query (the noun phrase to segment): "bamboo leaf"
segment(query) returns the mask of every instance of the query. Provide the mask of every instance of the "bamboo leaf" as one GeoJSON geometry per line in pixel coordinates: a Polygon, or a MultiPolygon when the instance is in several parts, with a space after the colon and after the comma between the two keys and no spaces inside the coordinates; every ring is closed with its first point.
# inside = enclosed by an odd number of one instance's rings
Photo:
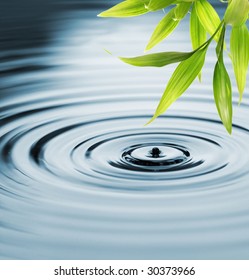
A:
{"type": "MultiPolygon", "coordinates": [[[[209,34],[212,35],[214,34],[220,23],[221,22],[219,16],[215,10],[210,3],[206,0],[197,0],[195,5],[196,9],[197,15],[202,25],[209,34]]],[[[214,37],[214,38],[218,43],[219,37],[219,31],[214,37]]]]}
{"type": "Polygon", "coordinates": [[[155,29],[151,37],[147,46],[146,47],[145,51],[147,51],[151,49],[156,45],[159,43],[172,33],[172,31],[176,28],[180,21],[186,14],[188,10],[188,9],[183,10],[181,10],[181,15],[180,13],[181,18],[176,18],[176,13],[179,12],[179,6],[182,7],[186,7],[186,4],[191,5],[188,3],[182,3],[177,6],[171,10],[169,12],[159,23],[155,29]]]}
{"type": "MultiPolygon", "coordinates": [[[[190,18],[190,33],[192,45],[193,49],[196,49],[203,44],[206,40],[206,31],[200,22],[200,21],[197,15],[196,9],[196,5],[194,2],[193,5],[190,18]]],[[[201,71],[198,75],[200,82],[201,80],[201,71]]]]}
{"type": "Polygon", "coordinates": [[[229,133],[231,134],[232,130],[232,99],[231,84],[230,79],[225,67],[224,63],[220,61],[218,61],[215,66],[213,81],[213,85],[214,95],[215,100],[217,109],[222,122],[229,133]]]}
{"type": "Polygon", "coordinates": [[[164,93],[153,117],[148,123],[152,122],[156,118],[160,115],[164,113],[173,102],[178,99],[191,84],[197,76],[201,70],[204,64],[206,52],[207,50],[207,46],[193,53],[193,55],[186,60],[182,62],[178,65],[169,81],[164,93]]]}
{"type": "Polygon", "coordinates": [[[183,2],[179,4],[178,4],[175,9],[175,19],[181,20],[182,19],[183,19],[188,12],[192,4],[193,3],[187,2],[183,2]]]}
{"type": "Polygon", "coordinates": [[[147,6],[146,8],[146,3],[148,3],[150,1],[148,0],[146,2],[141,0],[126,0],[99,14],[98,16],[101,17],[132,17],[141,15],[149,12],[147,6]]]}
{"type": "Polygon", "coordinates": [[[230,40],[230,45],[231,57],[235,74],[237,85],[240,95],[240,102],[241,102],[246,83],[247,72],[248,68],[249,56],[249,34],[247,28],[245,24],[241,25],[241,26],[232,28],[230,40]]]}
{"type": "Polygon", "coordinates": [[[165,17],[161,20],[155,29],[151,37],[147,46],[146,47],[145,51],[147,51],[151,49],[156,45],[166,38],[167,36],[171,34],[174,29],[175,29],[179,22],[179,20],[175,20],[175,11],[173,8],[165,17]]]}
{"type": "Polygon", "coordinates": [[[220,34],[219,40],[217,45],[216,48],[216,53],[218,60],[221,59],[223,59],[223,50],[224,46],[225,34],[226,26],[223,24],[220,34]]]}
{"type": "Polygon", "coordinates": [[[151,0],[140,0],[140,3],[141,1],[144,5],[148,6],[148,5],[150,1],[151,0]]]}
{"type": "Polygon", "coordinates": [[[150,11],[154,11],[159,10],[165,8],[169,6],[175,2],[175,0],[150,0],[149,3],[148,8],[150,11]]]}
{"type": "Polygon", "coordinates": [[[232,91],[230,79],[225,67],[223,59],[223,48],[225,32],[225,26],[224,26],[221,33],[219,42],[216,50],[218,58],[218,60],[215,66],[213,78],[213,85],[214,97],[217,109],[222,122],[230,135],[232,131],[232,91]]]}
{"type": "Polygon", "coordinates": [[[233,26],[239,26],[245,23],[248,18],[249,8],[249,4],[248,0],[230,0],[224,16],[224,20],[226,24],[229,24],[233,26]]]}
{"type": "Polygon", "coordinates": [[[194,53],[192,52],[160,52],[162,53],[158,53],[141,56],[130,58],[119,57],[122,61],[126,63],[134,66],[145,67],[151,66],[156,67],[161,67],[170,64],[182,61],[187,59],[194,53]]]}

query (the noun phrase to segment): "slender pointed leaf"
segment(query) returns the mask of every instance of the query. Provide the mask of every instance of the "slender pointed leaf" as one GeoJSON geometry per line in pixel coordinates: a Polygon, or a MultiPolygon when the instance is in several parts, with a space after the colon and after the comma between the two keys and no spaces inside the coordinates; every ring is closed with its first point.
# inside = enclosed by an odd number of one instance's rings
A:
{"type": "Polygon", "coordinates": [[[213,78],[213,85],[214,97],[217,109],[222,122],[230,135],[232,131],[232,91],[230,79],[224,64],[223,57],[223,48],[225,33],[225,26],[224,26],[221,33],[218,45],[216,49],[218,60],[215,66],[213,78]]]}
{"type": "Polygon", "coordinates": [[[158,53],[141,56],[130,58],[128,58],[120,57],[121,60],[126,63],[134,66],[145,67],[150,66],[157,67],[161,67],[170,64],[182,61],[187,59],[194,53],[192,52],[160,52],[162,53],[158,53]]]}
{"type": "Polygon", "coordinates": [[[184,18],[188,12],[192,4],[193,3],[187,2],[183,2],[179,4],[178,3],[175,9],[175,19],[180,20],[184,18]]]}
{"type": "MultiPolygon", "coordinates": [[[[207,32],[211,35],[213,35],[221,22],[219,16],[215,10],[210,3],[206,0],[199,0],[194,3],[196,3],[195,8],[196,6],[196,11],[199,19],[201,23],[207,32]]],[[[214,38],[218,43],[219,37],[219,31],[214,37],[214,38]]]]}
{"type": "Polygon", "coordinates": [[[225,36],[226,27],[227,26],[223,25],[221,30],[219,39],[218,43],[216,47],[216,53],[218,60],[221,59],[219,60],[223,59],[223,51],[225,36]]]}
{"type": "Polygon", "coordinates": [[[195,2],[197,0],[176,0],[176,3],[188,2],[191,3],[195,2]]]}
{"type": "Polygon", "coordinates": [[[148,6],[148,5],[150,1],[151,0],[140,0],[140,3],[141,1],[144,5],[148,6]]]}
{"type": "MultiPolygon", "coordinates": [[[[153,33],[145,50],[147,51],[151,49],[156,45],[162,41],[168,36],[172,33],[172,31],[176,28],[180,21],[186,14],[188,10],[186,8],[184,14],[182,9],[181,12],[181,18],[176,18],[176,14],[175,13],[180,9],[177,5],[176,7],[169,11],[169,12],[159,23],[155,29],[153,33]]],[[[182,7],[182,6],[186,7],[186,4],[189,4],[187,3],[182,3],[178,5],[182,7]]]]}
{"type": "Polygon", "coordinates": [[[231,32],[230,43],[231,59],[232,57],[233,66],[235,74],[237,85],[240,95],[240,101],[241,101],[245,87],[248,68],[249,56],[249,34],[246,26],[245,24],[238,27],[233,27],[231,32]]]}
{"type": "MultiPolygon", "coordinates": [[[[194,2],[193,5],[190,18],[190,32],[192,45],[193,49],[197,49],[200,46],[207,40],[206,31],[200,22],[196,12],[196,5],[194,2]]],[[[198,76],[200,81],[201,81],[201,71],[198,76]]]]}
{"type": "Polygon", "coordinates": [[[175,0],[150,0],[148,7],[148,8],[150,11],[154,11],[159,10],[165,8],[169,6],[175,2],[175,0]]]}
{"type": "Polygon", "coordinates": [[[172,103],[180,97],[191,84],[197,76],[201,70],[204,64],[207,47],[200,49],[194,53],[191,57],[184,61],[179,64],[169,81],[164,93],[153,117],[149,122],[150,123],[157,117],[165,112],[172,103]]]}
{"type": "MultiPolygon", "coordinates": [[[[146,7],[146,3],[145,5],[144,1],[138,0],[126,0],[99,14],[98,16],[101,17],[129,17],[138,16],[149,12],[147,8],[146,7]]],[[[149,2],[149,1],[150,0],[146,1],[149,2]]]]}
{"type": "Polygon", "coordinates": [[[230,0],[224,16],[224,20],[226,24],[230,24],[235,27],[235,26],[239,26],[245,23],[248,18],[249,8],[249,4],[248,0],[230,0]]]}
{"type": "Polygon", "coordinates": [[[155,29],[153,33],[145,50],[147,51],[151,49],[163,40],[168,36],[169,36],[179,23],[179,20],[175,20],[175,12],[173,8],[169,13],[164,16],[164,17],[159,23],[155,29]]]}
{"type": "Polygon", "coordinates": [[[231,84],[230,79],[225,67],[224,63],[220,61],[218,61],[215,66],[213,81],[213,85],[214,95],[215,100],[217,109],[222,122],[229,133],[231,134],[232,130],[232,97],[231,84]]]}

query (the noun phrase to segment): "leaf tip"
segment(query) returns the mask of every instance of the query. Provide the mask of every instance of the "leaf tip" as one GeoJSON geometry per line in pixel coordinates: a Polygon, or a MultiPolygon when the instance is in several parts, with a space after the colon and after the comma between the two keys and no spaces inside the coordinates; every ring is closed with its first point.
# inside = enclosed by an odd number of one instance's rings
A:
{"type": "Polygon", "coordinates": [[[242,93],[240,93],[240,94],[238,103],[239,107],[242,101],[242,93]]]}
{"type": "Polygon", "coordinates": [[[108,50],[104,48],[103,50],[110,55],[112,55],[112,53],[108,50]]]}
{"type": "Polygon", "coordinates": [[[118,57],[119,60],[127,64],[129,64],[126,58],[124,57],[118,57]]]}
{"type": "Polygon", "coordinates": [[[155,115],[143,126],[146,126],[152,123],[158,116],[159,115],[155,115]]]}
{"type": "Polygon", "coordinates": [[[146,53],[152,48],[148,46],[150,45],[147,45],[144,50],[144,53],[146,53]]]}
{"type": "Polygon", "coordinates": [[[228,127],[226,127],[226,129],[230,136],[231,134],[232,136],[232,125],[228,127]]]}
{"type": "Polygon", "coordinates": [[[202,76],[201,71],[198,75],[198,79],[201,84],[202,82],[202,76]]]}

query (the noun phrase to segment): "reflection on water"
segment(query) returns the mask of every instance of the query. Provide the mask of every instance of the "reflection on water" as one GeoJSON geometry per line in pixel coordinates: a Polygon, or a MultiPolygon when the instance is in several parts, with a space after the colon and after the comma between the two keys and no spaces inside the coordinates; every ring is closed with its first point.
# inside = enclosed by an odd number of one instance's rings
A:
{"type": "MultiPolygon", "coordinates": [[[[22,259],[217,259],[247,259],[249,255],[249,162],[248,87],[242,105],[235,109],[233,135],[229,136],[219,121],[213,101],[212,90],[212,68],[215,62],[214,50],[208,53],[202,84],[196,82],[191,88],[167,113],[149,126],[143,126],[151,116],[174,66],[158,69],[137,69],[124,64],[104,52],[103,48],[113,51],[117,55],[139,55],[161,14],[155,14],[127,20],[101,19],[95,17],[105,7],[101,1],[37,1],[25,0],[22,7],[19,2],[14,1],[16,9],[10,9],[10,3],[2,4],[1,55],[0,167],[0,181],[1,221],[0,234],[1,258],[22,259]]],[[[188,37],[188,25],[183,23],[175,34],[155,50],[190,49],[188,37]]],[[[234,87],[234,105],[238,100],[238,94],[234,87]]],[[[228,59],[228,67],[231,72],[231,65],[228,59]]]]}

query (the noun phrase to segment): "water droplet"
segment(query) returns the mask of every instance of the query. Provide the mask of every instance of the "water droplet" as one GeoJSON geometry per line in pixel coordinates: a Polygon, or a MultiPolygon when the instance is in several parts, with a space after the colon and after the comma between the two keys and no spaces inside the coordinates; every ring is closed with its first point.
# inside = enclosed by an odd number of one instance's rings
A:
{"type": "Polygon", "coordinates": [[[184,163],[187,163],[190,158],[190,153],[186,148],[170,143],[158,143],[156,146],[151,143],[147,143],[143,144],[139,144],[134,146],[128,147],[122,155],[122,159],[124,160],[126,168],[130,170],[138,171],[155,172],[169,171],[175,169],[175,170],[179,169],[179,170],[187,168],[187,164],[185,167],[184,163]]]}
{"type": "Polygon", "coordinates": [[[151,153],[152,157],[157,158],[160,156],[161,151],[156,147],[154,147],[153,149],[152,147],[151,153]]]}

